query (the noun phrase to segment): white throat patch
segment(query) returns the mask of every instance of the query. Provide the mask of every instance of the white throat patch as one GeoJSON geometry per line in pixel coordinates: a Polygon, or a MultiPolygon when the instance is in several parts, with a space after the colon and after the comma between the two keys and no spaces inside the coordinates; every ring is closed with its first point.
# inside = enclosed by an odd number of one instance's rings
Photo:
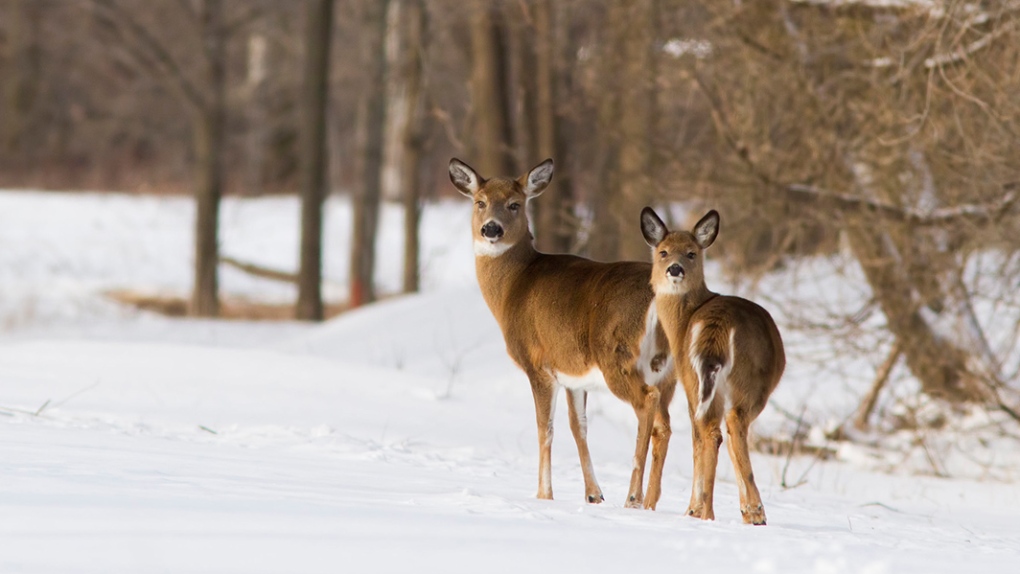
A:
{"type": "Polygon", "coordinates": [[[658,281],[653,283],[653,290],[656,295],[682,295],[686,290],[686,286],[683,279],[680,280],[668,279],[665,281],[658,281]]]}
{"type": "Polygon", "coordinates": [[[475,239],[473,243],[474,249],[474,253],[476,257],[497,257],[503,254],[511,248],[512,244],[506,242],[492,243],[486,240],[479,239],[475,239]]]}

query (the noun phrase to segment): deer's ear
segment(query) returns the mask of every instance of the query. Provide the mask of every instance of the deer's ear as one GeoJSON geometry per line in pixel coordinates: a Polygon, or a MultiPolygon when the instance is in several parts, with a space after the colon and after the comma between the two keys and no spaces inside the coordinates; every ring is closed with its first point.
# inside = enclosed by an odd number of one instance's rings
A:
{"type": "Polygon", "coordinates": [[[451,158],[449,165],[449,174],[451,181],[460,192],[468,197],[472,197],[478,191],[485,180],[480,177],[475,170],[465,163],[456,158],[451,158]]]}
{"type": "Polygon", "coordinates": [[[525,193],[530,198],[540,195],[550,183],[554,172],[554,164],[551,158],[543,161],[528,172],[522,183],[525,193]]]}
{"type": "Polygon", "coordinates": [[[651,207],[644,207],[640,216],[641,228],[644,239],[651,247],[656,247],[665,237],[668,232],[668,230],[663,222],[651,207]]]}
{"type": "Polygon", "coordinates": [[[717,211],[711,210],[695,225],[692,231],[696,241],[701,248],[704,249],[712,245],[718,235],[720,223],[720,217],[717,211]]]}

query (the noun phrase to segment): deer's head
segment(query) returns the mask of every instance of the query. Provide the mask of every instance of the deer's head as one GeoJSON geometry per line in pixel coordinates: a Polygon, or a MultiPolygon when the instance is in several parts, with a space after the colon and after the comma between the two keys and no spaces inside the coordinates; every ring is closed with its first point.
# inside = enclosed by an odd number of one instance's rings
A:
{"type": "Polygon", "coordinates": [[[703,251],[713,243],[718,235],[720,219],[719,214],[714,210],[710,211],[689,231],[669,231],[663,222],[651,208],[645,207],[641,213],[641,229],[645,240],[653,249],[653,268],[651,282],[655,294],[684,294],[696,287],[704,285],[703,251]]]}
{"type": "Polygon", "coordinates": [[[552,159],[547,159],[519,178],[495,177],[484,179],[472,167],[454,157],[449,163],[449,174],[452,182],[460,192],[474,201],[474,210],[472,220],[473,236],[476,256],[497,257],[519,242],[531,240],[525,205],[527,200],[541,194],[551,181],[554,169],[552,159]]]}

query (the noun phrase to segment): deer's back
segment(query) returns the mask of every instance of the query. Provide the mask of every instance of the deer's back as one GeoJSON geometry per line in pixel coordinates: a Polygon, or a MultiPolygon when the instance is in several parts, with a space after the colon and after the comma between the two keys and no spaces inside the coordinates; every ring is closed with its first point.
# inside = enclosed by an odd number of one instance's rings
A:
{"type": "Polygon", "coordinates": [[[509,349],[513,355],[523,354],[533,364],[569,374],[581,374],[594,365],[618,360],[625,363],[636,358],[638,346],[645,329],[645,318],[654,295],[647,280],[651,272],[651,264],[638,262],[600,263],[574,256],[542,254],[529,264],[508,290],[500,322],[510,348],[512,340],[518,348],[509,349]]]}

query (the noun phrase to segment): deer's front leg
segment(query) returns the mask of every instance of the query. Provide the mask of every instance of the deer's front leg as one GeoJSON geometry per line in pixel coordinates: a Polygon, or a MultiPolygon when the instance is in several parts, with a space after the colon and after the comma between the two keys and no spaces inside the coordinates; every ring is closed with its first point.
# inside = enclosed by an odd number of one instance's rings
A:
{"type": "Polygon", "coordinates": [[[651,436],[652,462],[650,471],[646,498],[643,505],[647,509],[654,510],[661,495],[661,486],[664,464],[671,434],[669,406],[672,396],[672,388],[662,388],[651,436]]]}
{"type": "Polygon", "coordinates": [[[537,498],[552,500],[553,496],[551,482],[551,448],[553,437],[553,419],[556,394],[556,386],[552,377],[540,372],[529,373],[535,405],[539,452],[539,465],[537,498]]]}

